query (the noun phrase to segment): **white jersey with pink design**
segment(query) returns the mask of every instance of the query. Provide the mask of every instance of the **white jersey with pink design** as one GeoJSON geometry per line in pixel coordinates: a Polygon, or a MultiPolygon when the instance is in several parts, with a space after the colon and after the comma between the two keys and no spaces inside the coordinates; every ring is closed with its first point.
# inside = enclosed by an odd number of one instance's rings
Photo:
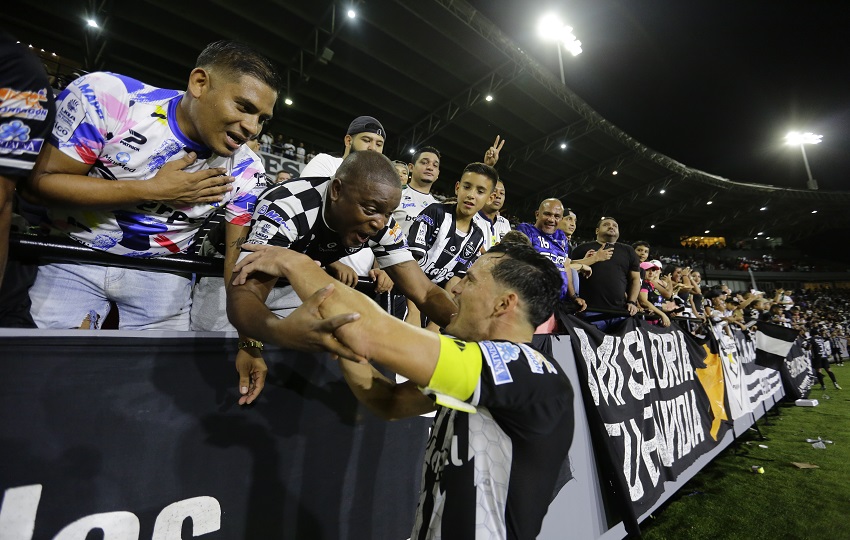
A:
{"type": "Polygon", "coordinates": [[[236,180],[222,203],[177,207],[155,201],[109,210],[63,208],[50,210],[51,224],[76,240],[93,248],[124,256],[151,257],[184,251],[205,219],[221,205],[226,205],[226,221],[239,225],[249,225],[257,197],[266,188],[265,172],[260,158],[244,145],[229,157],[217,156],[182,133],[177,124],[176,108],[184,92],[157,88],[125,76],[97,71],[75,80],[57,97],[57,114],[50,142],[71,158],[92,166],[87,175],[117,181],[143,181],[152,178],[165,163],[181,158],[192,150],[199,158],[185,170],[190,172],[223,166],[236,180]]]}

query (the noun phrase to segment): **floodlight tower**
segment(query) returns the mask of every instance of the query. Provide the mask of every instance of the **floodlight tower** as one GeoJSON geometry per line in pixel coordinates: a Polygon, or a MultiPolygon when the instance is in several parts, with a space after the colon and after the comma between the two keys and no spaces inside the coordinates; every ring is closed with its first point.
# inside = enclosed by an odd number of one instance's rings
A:
{"type": "Polygon", "coordinates": [[[538,23],[538,32],[541,38],[550,41],[555,41],[557,46],[561,81],[563,86],[565,83],[563,60],[561,50],[561,44],[565,47],[567,51],[576,56],[582,52],[581,42],[577,40],[573,32],[573,28],[564,24],[558,16],[552,12],[543,16],[538,23]]]}
{"type": "Polygon", "coordinates": [[[817,190],[818,188],[817,181],[813,178],[806,154],[805,149],[805,144],[819,144],[822,139],[822,135],[817,135],[810,132],[805,133],[793,132],[789,132],[785,138],[787,144],[793,146],[799,145],[802,153],[804,162],[808,177],[807,187],[811,190],[817,190]]]}

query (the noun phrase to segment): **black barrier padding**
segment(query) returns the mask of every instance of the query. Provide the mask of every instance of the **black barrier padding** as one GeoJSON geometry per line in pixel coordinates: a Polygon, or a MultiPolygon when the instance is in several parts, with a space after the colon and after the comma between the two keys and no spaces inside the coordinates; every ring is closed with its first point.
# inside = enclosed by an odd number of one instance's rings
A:
{"type": "Polygon", "coordinates": [[[215,538],[276,539],[407,538],[412,526],[429,418],[415,418],[388,424],[359,406],[344,382],[336,362],[325,356],[267,349],[265,356],[270,368],[268,383],[257,405],[238,407],[232,339],[187,339],[113,338],[90,334],[86,337],[45,339],[0,338],[0,377],[5,387],[0,398],[0,490],[36,484],[43,485],[33,539],[50,539],[66,525],[86,515],[124,510],[136,514],[141,524],[140,538],[150,538],[158,512],[171,503],[199,496],[213,497],[221,504],[221,527],[215,538]]]}

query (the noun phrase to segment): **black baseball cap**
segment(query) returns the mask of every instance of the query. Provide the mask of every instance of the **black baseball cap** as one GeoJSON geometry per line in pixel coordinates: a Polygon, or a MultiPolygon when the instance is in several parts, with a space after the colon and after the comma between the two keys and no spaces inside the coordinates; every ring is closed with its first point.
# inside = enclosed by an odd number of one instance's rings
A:
{"type": "Polygon", "coordinates": [[[365,132],[374,133],[386,139],[387,135],[381,123],[373,117],[369,116],[361,116],[354,119],[351,123],[347,131],[347,135],[352,135],[365,132]]]}

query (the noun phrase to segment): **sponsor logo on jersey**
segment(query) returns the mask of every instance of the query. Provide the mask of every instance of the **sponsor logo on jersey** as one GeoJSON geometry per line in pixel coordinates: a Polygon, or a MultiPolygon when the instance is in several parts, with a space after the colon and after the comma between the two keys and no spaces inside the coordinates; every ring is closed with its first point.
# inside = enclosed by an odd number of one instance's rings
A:
{"type": "Polygon", "coordinates": [[[505,342],[498,342],[484,341],[479,343],[482,349],[486,361],[491,371],[495,385],[499,385],[513,382],[510,371],[507,367],[507,363],[519,358],[520,350],[518,346],[514,344],[505,342]]]}
{"type": "Polygon", "coordinates": [[[285,219],[274,210],[267,210],[264,214],[265,218],[279,224],[284,224],[285,219]]]}
{"type": "Polygon", "coordinates": [[[129,130],[130,136],[125,138],[120,141],[120,144],[132,149],[136,151],[140,151],[140,147],[147,142],[147,138],[143,135],[133,130],[129,130]]]}
{"type": "Polygon", "coordinates": [[[81,102],[72,94],[67,96],[57,109],[56,116],[53,128],[53,134],[60,142],[67,142],[85,117],[85,114],[81,107],[81,102]]]}
{"type": "Polygon", "coordinates": [[[414,203],[402,203],[402,209],[411,208],[411,207],[415,207],[417,205],[414,203]]]}
{"type": "Polygon", "coordinates": [[[15,155],[20,155],[25,153],[32,154],[38,154],[44,141],[40,139],[30,140],[30,128],[20,120],[14,120],[0,125],[0,155],[10,154],[15,155]]]}
{"type": "Polygon", "coordinates": [[[428,226],[420,222],[420,226],[417,233],[415,240],[416,244],[424,245],[427,232],[428,226]]]}
{"type": "Polygon", "coordinates": [[[544,374],[544,367],[550,373],[555,374],[558,372],[555,368],[542,353],[524,344],[518,344],[525,355],[532,372],[539,374],[544,374]]]}
{"type": "Polygon", "coordinates": [[[105,117],[102,109],[98,101],[96,94],[94,90],[88,83],[84,82],[78,86],[80,91],[83,96],[95,110],[96,113],[100,119],[104,119],[105,117]]]}
{"type": "Polygon", "coordinates": [[[49,111],[40,105],[47,100],[47,89],[42,89],[37,92],[27,91],[21,91],[11,88],[0,88],[0,117],[6,118],[13,117],[42,121],[46,119],[49,111]]]}
{"type": "Polygon", "coordinates": [[[414,218],[419,220],[418,221],[426,223],[430,226],[436,228],[436,225],[434,221],[430,216],[424,214],[420,214],[414,218]]]}
{"type": "Polygon", "coordinates": [[[392,228],[388,229],[387,233],[394,244],[395,243],[399,243],[403,237],[403,233],[399,224],[396,222],[392,228]]]}
{"type": "Polygon", "coordinates": [[[116,154],[115,158],[119,163],[126,164],[130,159],[130,154],[126,152],[120,152],[116,154]]]}
{"type": "Polygon", "coordinates": [[[127,160],[129,160],[129,154],[123,152],[119,152],[119,154],[113,157],[109,154],[103,154],[102,159],[108,162],[114,166],[118,167],[128,172],[132,173],[136,172],[136,169],[128,167],[122,162],[120,158],[121,154],[127,155],[127,160]]]}

